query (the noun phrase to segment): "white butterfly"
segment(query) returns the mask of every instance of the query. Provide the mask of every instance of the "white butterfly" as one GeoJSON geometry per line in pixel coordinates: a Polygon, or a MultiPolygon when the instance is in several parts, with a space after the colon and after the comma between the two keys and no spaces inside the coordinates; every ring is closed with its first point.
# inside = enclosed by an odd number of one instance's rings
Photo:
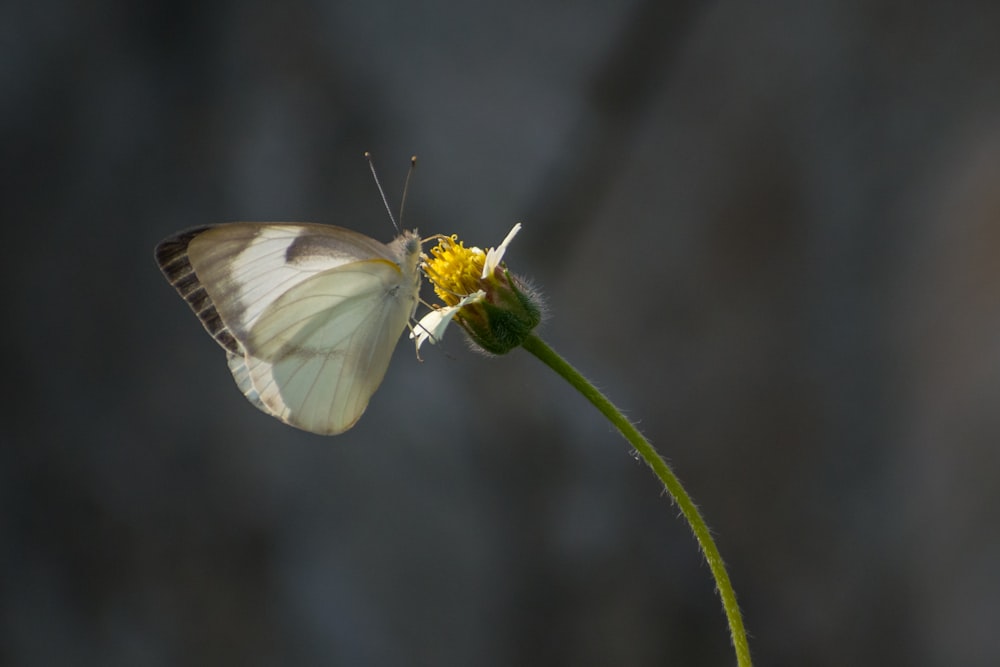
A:
{"type": "Polygon", "coordinates": [[[414,232],[405,231],[388,245],[341,227],[306,223],[234,223],[189,230],[163,240],[154,253],[164,275],[188,303],[208,331],[227,352],[230,369],[241,391],[260,410],[290,425],[318,434],[331,435],[344,432],[357,422],[385,374],[399,336],[414,314],[419,299],[421,238],[414,232]]]}

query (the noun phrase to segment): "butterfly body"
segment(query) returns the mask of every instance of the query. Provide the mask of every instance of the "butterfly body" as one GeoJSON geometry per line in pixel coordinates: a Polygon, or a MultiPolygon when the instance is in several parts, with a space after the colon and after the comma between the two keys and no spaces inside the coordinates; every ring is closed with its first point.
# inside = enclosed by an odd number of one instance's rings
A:
{"type": "Polygon", "coordinates": [[[164,275],[188,303],[212,337],[226,350],[230,369],[241,391],[258,408],[292,426],[328,436],[343,432],[355,424],[383,379],[398,338],[415,312],[421,281],[419,266],[421,243],[416,232],[405,231],[389,245],[340,227],[307,223],[233,223],[184,231],[163,241],[156,247],[156,259],[164,275]]]}

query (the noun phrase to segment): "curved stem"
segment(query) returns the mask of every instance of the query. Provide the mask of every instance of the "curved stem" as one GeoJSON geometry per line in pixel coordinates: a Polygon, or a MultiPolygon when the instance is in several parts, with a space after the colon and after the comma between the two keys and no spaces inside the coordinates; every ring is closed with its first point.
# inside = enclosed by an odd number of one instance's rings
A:
{"type": "Polygon", "coordinates": [[[742,667],[750,667],[752,663],[742,618],[731,583],[720,554],[708,527],[694,503],[668,465],[636,428],[608,399],[575,369],[538,337],[532,333],[522,345],[571,384],[608,418],[642,457],[661,481],[689,524],[708,563],[720,596],[728,622],[738,665],[742,667]]]}

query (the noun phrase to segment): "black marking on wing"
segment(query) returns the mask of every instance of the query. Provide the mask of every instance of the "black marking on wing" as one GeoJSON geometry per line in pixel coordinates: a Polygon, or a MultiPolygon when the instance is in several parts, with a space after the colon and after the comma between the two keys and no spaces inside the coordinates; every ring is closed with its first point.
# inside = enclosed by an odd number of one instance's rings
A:
{"type": "Polygon", "coordinates": [[[155,250],[155,258],[164,276],[185,300],[210,334],[229,353],[242,356],[244,352],[243,347],[224,324],[208,294],[190,263],[187,252],[190,242],[199,235],[211,227],[206,226],[185,231],[164,240],[158,244],[155,250]]]}

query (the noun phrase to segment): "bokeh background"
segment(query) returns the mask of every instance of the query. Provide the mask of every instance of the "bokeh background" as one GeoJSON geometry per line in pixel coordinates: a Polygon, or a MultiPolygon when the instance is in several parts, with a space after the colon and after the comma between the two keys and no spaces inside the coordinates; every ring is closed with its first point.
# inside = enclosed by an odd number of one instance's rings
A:
{"type": "Polygon", "coordinates": [[[147,2],[45,0],[4,3],[0,12],[4,348],[0,464],[0,663],[12,665],[324,664],[339,665],[721,665],[734,663],[713,582],[688,530],[643,464],[582,399],[522,351],[494,360],[468,352],[457,330],[421,361],[402,343],[382,387],[357,427],[333,440],[298,432],[260,414],[235,389],[221,352],[156,270],[151,251],[158,239],[187,226],[230,220],[308,220],[341,224],[387,241],[394,235],[361,153],[373,151],[388,194],[397,204],[410,154],[421,156],[404,219],[424,233],[456,233],[476,246],[495,245],[518,219],[525,225],[507,260],[546,292],[551,314],[541,333],[628,411],[673,465],[711,523],[735,583],[758,665],[989,665],[1000,655],[1000,87],[1000,7],[998,3],[550,1],[423,2],[147,2]]]}

